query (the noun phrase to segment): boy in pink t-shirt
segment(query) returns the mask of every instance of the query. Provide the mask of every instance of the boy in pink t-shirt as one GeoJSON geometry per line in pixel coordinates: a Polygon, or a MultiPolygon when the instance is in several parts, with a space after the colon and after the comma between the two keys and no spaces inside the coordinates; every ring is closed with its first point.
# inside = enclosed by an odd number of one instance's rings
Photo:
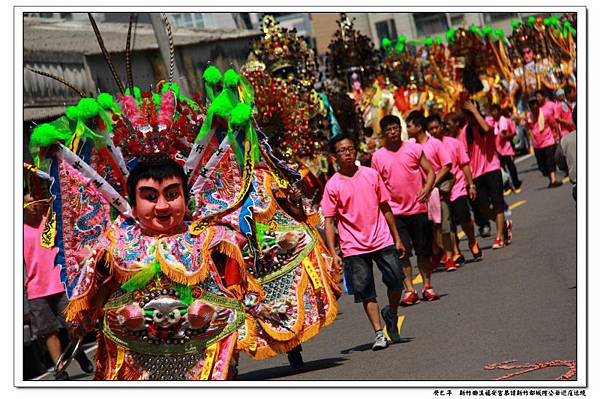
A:
{"type": "MultiPolygon", "coordinates": [[[[48,351],[54,363],[58,361],[63,347],[68,343],[66,331],[69,327],[65,319],[64,311],[68,302],[60,277],[60,268],[53,263],[58,248],[46,248],[41,245],[41,237],[46,221],[44,216],[47,208],[46,201],[42,200],[36,200],[28,193],[24,198],[24,211],[23,254],[26,273],[25,288],[32,318],[32,328],[35,335],[45,340],[48,351]]],[[[84,372],[91,373],[95,368],[82,350],[75,357],[84,372]]],[[[68,373],[54,375],[57,380],[68,379],[68,373]]]]}
{"type": "Polygon", "coordinates": [[[548,177],[549,181],[548,188],[558,187],[563,184],[556,180],[556,164],[555,160],[556,146],[556,139],[560,137],[554,118],[554,106],[552,102],[546,100],[545,92],[541,91],[536,92],[536,96],[529,99],[529,107],[531,111],[527,116],[527,123],[531,138],[538,167],[544,176],[548,177]]]}
{"type": "Polygon", "coordinates": [[[491,116],[487,117],[486,121],[494,130],[496,141],[496,150],[497,150],[501,166],[509,172],[514,190],[516,192],[520,192],[520,188],[522,183],[518,177],[517,170],[513,160],[515,153],[510,140],[516,135],[516,127],[509,117],[502,115],[502,110],[498,104],[492,104],[490,108],[491,116]]]}
{"type": "MultiPolygon", "coordinates": [[[[417,263],[423,279],[423,290],[422,295],[425,300],[433,300],[439,297],[431,285],[431,276],[432,266],[431,261],[433,237],[433,227],[427,213],[427,201],[434,185],[435,175],[430,163],[424,155],[422,146],[410,141],[402,141],[400,119],[392,115],[387,115],[379,122],[384,138],[384,146],[374,153],[372,160],[372,167],[379,172],[385,185],[390,192],[391,198],[390,206],[395,218],[398,232],[406,250],[406,255],[402,260],[402,266],[404,270],[406,290],[402,298],[402,305],[411,305],[417,302],[419,298],[412,285],[412,267],[409,259],[413,248],[417,259],[417,263]]],[[[424,118],[418,121],[407,119],[407,127],[410,135],[411,129],[423,128],[424,118]]]]}
{"type": "Polygon", "coordinates": [[[556,101],[554,103],[554,117],[559,129],[560,133],[560,138],[575,130],[575,125],[573,119],[572,110],[572,106],[565,98],[565,93],[563,89],[560,89],[555,92],[556,101]]]}
{"type": "Polygon", "coordinates": [[[476,198],[476,193],[472,187],[473,183],[466,149],[460,141],[444,134],[441,118],[438,114],[432,114],[427,118],[428,130],[432,136],[439,140],[450,157],[452,164],[450,172],[455,177],[455,181],[448,196],[447,201],[450,223],[450,232],[442,231],[444,243],[445,257],[445,266],[447,271],[451,271],[453,267],[462,265],[465,261],[457,246],[456,227],[460,223],[469,241],[469,247],[476,261],[482,260],[482,252],[475,238],[474,225],[469,208],[467,193],[467,184],[469,188],[469,194],[472,199],[476,198]]]}
{"type": "Polygon", "coordinates": [[[502,248],[512,240],[512,225],[506,222],[504,215],[504,208],[503,185],[500,164],[496,150],[496,142],[493,128],[489,125],[480,113],[474,101],[466,100],[463,106],[463,110],[467,119],[466,125],[462,128],[459,138],[467,148],[475,187],[477,191],[476,205],[483,216],[495,221],[497,229],[496,238],[492,248],[497,249],[502,248]]]}
{"type": "MultiPolygon", "coordinates": [[[[430,220],[432,220],[434,229],[433,252],[431,260],[433,270],[439,266],[441,260],[444,256],[444,252],[451,253],[452,251],[451,239],[450,240],[451,227],[449,203],[449,197],[456,178],[450,172],[452,165],[452,159],[440,140],[427,133],[428,122],[425,118],[425,129],[413,129],[411,139],[414,139],[416,143],[422,146],[425,158],[430,162],[435,175],[434,184],[434,188],[428,202],[430,220]]],[[[457,269],[451,256],[445,264],[446,270],[451,272],[457,269]]],[[[419,118],[424,117],[421,113],[416,113],[414,118],[419,118]]]]}
{"type": "Polygon", "coordinates": [[[382,273],[384,283],[388,289],[389,306],[384,307],[381,312],[386,325],[388,335],[393,342],[398,342],[400,338],[397,326],[397,309],[402,295],[404,276],[400,262],[400,256],[404,256],[405,250],[395,226],[392,212],[389,205],[390,195],[377,171],[370,168],[356,165],[357,147],[354,141],[347,135],[338,135],[331,140],[330,146],[341,168],[326,183],[321,204],[325,218],[325,234],[328,248],[334,256],[335,267],[341,267],[342,259],[336,254],[334,224],[336,220],[344,266],[349,272],[355,302],[363,304],[364,309],[375,332],[375,341],[371,349],[378,350],[388,347],[388,343],[383,333],[380,321],[372,268],[374,261],[382,273]]]}

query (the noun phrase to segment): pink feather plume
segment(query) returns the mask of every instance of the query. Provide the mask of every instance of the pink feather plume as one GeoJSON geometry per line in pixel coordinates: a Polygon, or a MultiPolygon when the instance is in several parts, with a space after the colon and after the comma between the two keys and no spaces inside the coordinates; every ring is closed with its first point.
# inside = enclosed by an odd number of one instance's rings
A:
{"type": "Polygon", "coordinates": [[[120,95],[119,100],[121,105],[121,109],[126,118],[130,121],[134,128],[138,128],[142,126],[142,121],[135,98],[132,96],[124,95],[120,95]]]}
{"type": "Polygon", "coordinates": [[[167,90],[161,97],[161,102],[158,120],[159,125],[171,126],[175,110],[175,99],[174,94],[171,90],[167,90]]]}

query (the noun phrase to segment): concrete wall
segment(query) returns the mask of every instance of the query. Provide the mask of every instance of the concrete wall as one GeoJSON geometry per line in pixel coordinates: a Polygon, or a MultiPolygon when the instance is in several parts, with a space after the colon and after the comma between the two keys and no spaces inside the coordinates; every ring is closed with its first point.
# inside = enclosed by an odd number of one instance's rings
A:
{"type": "Polygon", "coordinates": [[[237,28],[235,21],[231,13],[203,13],[206,14],[211,14],[212,18],[212,23],[210,26],[206,26],[207,29],[222,28],[234,29],[237,28]]]}
{"type": "Polygon", "coordinates": [[[340,18],[340,13],[311,13],[313,36],[316,42],[316,55],[323,55],[327,53],[329,45],[333,38],[338,26],[337,22],[340,18]]]}

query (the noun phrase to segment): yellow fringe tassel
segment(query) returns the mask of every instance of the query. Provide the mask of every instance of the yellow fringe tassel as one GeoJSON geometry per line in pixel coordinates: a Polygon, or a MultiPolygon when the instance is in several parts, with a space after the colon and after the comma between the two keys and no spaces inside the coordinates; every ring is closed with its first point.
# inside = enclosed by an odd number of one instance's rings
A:
{"type": "Polygon", "coordinates": [[[238,340],[236,346],[238,350],[242,350],[250,354],[255,353],[257,348],[256,344],[256,340],[257,328],[254,318],[247,312],[244,314],[245,318],[246,336],[243,340],[238,340]]]}
{"type": "Polygon", "coordinates": [[[306,223],[312,226],[312,227],[320,225],[321,221],[321,220],[318,213],[311,213],[307,215],[307,218],[306,223]]]}
{"type": "Polygon", "coordinates": [[[228,286],[227,289],[229,291],[234,295],[237,300],[242,300],[244,296],[241,286],[239,284],[235,284],[235,285],[228,286]]]}
{"type": "Polygon", "coordinates": [[[249,313],[245,313],[245,323],[247,334],[246,332],[246,337],[242,340],[237,340],[237,345],[238,349],[243,350],[250,352],[256,351],[256,339],[257,327],[254,318],[249,313]]]}
{"type": "Polygon", "coordinates": [[[219,243],[216,249],[219,252],[227,256],[228,257],[233,259],[241,266],[240,269],[246,269],[243,267],[244,263],[243,256],[238,246],[231,242],[223,240],[219,243]]]}
{"type": "Polygon", "coordinates": [[[156,258],[160,265],[161,271],[168,277],[172,280],[181,284],[188,285],[195,285],[205,280],[208,275],[208,264],[207,259],[209,258],[207,249],[203,247],[203,263],[195,274],[189,275],[184,274],[184,272],[175,269],[171,267],[167,261],[161,256],[160,251],[156,250],[156,258]]]}
{"type": "Polygon", "coordinates": [[[249,274],[246,275],[247,287],[247,291],[255,293],[257,296],[259,301],[265,300],[264,299],[265,295],[264,290],[258,280],[253,276],[249,274]]]}
{"type": "Polygon", "coordinates": [[[90,296],[86,294],[86,296],[72,300],[68,304],[64,311],[65,316],[67,322],[71,322],[76,320],[80,320],[84,315],[80,314],[89,309],[90,305],[90,296]]]}

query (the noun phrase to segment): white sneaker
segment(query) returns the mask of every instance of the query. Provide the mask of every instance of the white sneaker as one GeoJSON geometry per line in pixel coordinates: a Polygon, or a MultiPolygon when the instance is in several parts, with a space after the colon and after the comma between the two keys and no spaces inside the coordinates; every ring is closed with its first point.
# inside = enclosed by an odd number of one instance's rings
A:
{"type": "Polygon", "coordinates": [[[384,349],[388,347],[389,345],[387,340],[383,333],[384,332],[380,332],[376,334],[376,337],[374,342],[372,346],[372,350],[375,351],[384,349]]]}

